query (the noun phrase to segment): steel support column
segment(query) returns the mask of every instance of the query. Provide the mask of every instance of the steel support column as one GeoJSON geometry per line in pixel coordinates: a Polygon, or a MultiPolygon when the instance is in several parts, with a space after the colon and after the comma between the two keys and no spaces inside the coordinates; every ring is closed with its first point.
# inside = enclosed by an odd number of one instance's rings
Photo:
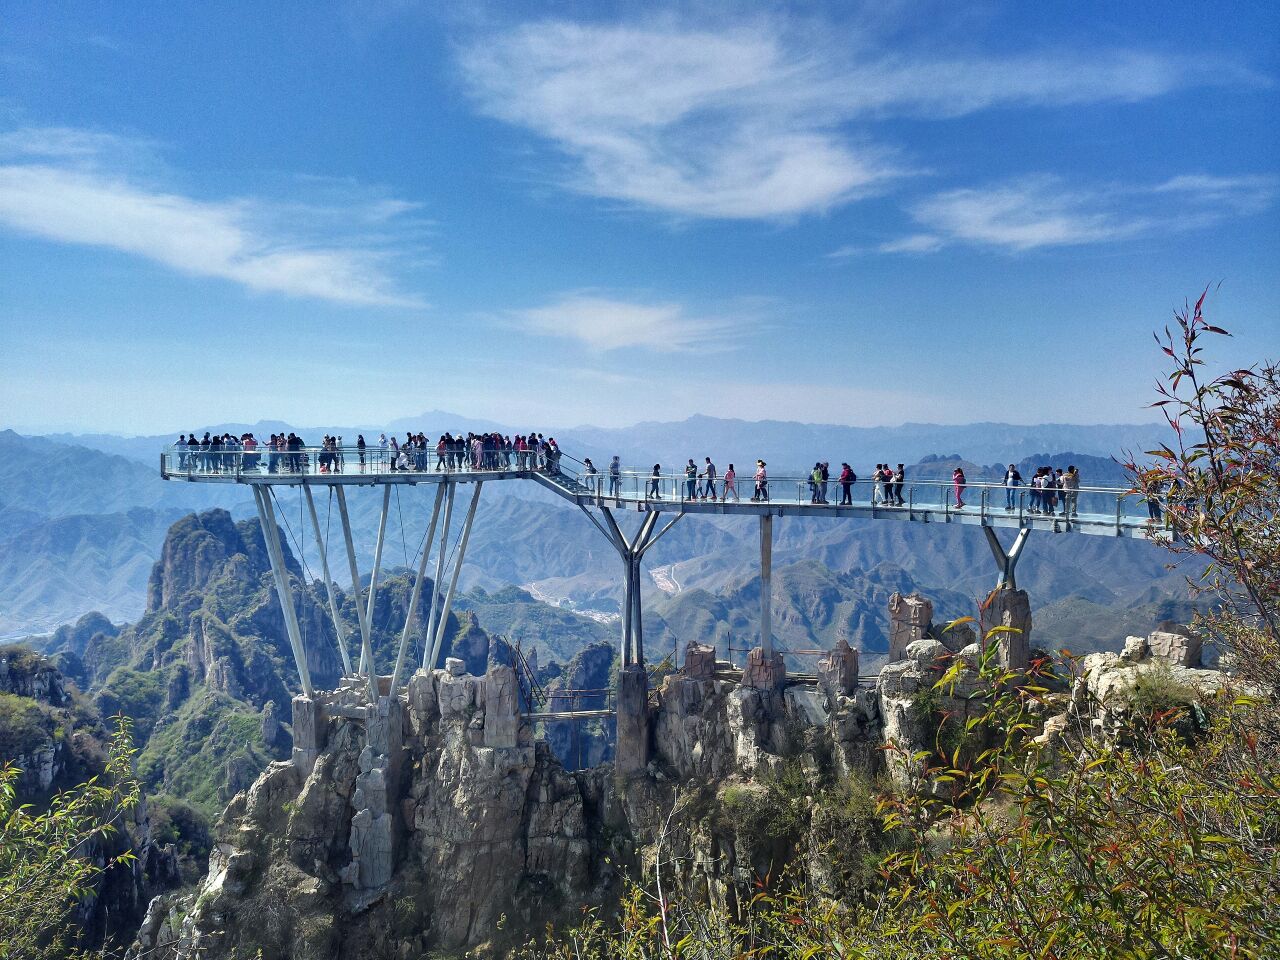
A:
{"type": "Polygon", "coordinates": [[[771,565],[772,543],[772,514],[765,514],[760,517],[760,559],[761,581],[760,618],[760,644],[766,662],[771,662],[773,651],[771,625],[771,565]]]}
{"type": "MultiPolygon", "coordinates": [[[[391,484],[383,484],[384,490],[374,557],[367,602],[366,621],[371,632],[373,626],[377,584],[383,551],[391,490],[391,484]]],[[[377,670],[372,658],[372,650],[366,662],[363,652],[360,666],[361,672],[367,672],[372,677],[377,678],[377,670]]]]}
{"type": "Polygon", "coordinates": [[[401,637],[391,678],[389,695],[394,701],[397,691],[400,674],[404,664],[408,640],[418,608],[426,565],[430,552],[444,492],[443,486],[438,486],[427,533],[423,541],[422,552],[401,637]]]}
{"type": "Polygon", "coordinates": [[[426,627],[422,664],[422,669],[429,669],[428,662],[434,642],[435,622],[440,594],[440,583],[443,578],[455,491],[457,482],[445,481],[443,486],[447,488],[443,529],[438,549],[432,596],[426,627]]]}
{"type": "Polygon", "coordinates": [[[1000,572],[997,587],[1006,587],[1017,590],[1015,573],[1017,565],[1029,536],[1030,527],[1020,528],[1010,549],[1006,552],[1002,546],[993,528],[985,525],[983,528],[987,541],[1000,572]]]}
{"type": "Polygon", "coordinates": [[[679,520],[683,514],[676,514],[656,536],[652,533],[660,514],[654,510],[646,516],[634,538],[629,542],[607,508],[602,508],[601,512],[606,522],[605,526],[597,525],[618,552],[624,564],[624,584],[622,608],[622,667],[644,666],[644,653],[641,584],[642,559],[646,551],[679,520]]]}
{"type": "Polygon", "coordinates": [[[263,532],[264,542],[267,548],[278,595],[285,621],[287,635],[295,661],[304,695],[310,699],[314,693],[288,578],[288,572],[284,559],[275,518],[275,512],[270,493],[259,484],[253,484],[253,489],[263,532]]]}
{"type": "MultiPolygon", "coordinates": [[[[363,673],[363,663],[372,661],[370,625],[362,602],[360,581],[355,554],[350,521],[343,485],[335,485],[336,492],[352,584],[352,594],[362,637],[361,660],[361,673],[363,673]]],[[[368,679],[368,690],[371,702],[377,702],[377,688],[375,679],[370,675],[368,679]]]]}
{"type": "Polygon", "coordinates": [[[439,656],[448,622],[460,572],[465,556],[482,487],[483,481],[477,480],[464,522],[463,529],[448,588],[445,597],[432,650],[430,668],[434,668],[439,656]]]}
{"type": "Polygon", "coordinates": [[[337,605],[331,576],[327,560],[327,550],[325,540],[320,528],[311,489],[304,483],[302,487],[307,504],[319,553],[330,613],[334,626],[337,644],[343,666],[344,675],[351,675],[352,667],[347,647],[347,642],[337,605]]]}

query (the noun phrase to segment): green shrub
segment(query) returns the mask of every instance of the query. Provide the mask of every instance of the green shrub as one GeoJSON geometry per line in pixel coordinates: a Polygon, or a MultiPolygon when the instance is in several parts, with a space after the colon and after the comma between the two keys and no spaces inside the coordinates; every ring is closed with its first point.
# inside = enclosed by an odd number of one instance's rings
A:
{"type": "Polygon", "coordinates": [[[0,760],[10,760],[29,753],[52,740],[54,724],[47,710],[29,698],[0,692],[0,760]]]}
{"type": "Polygon", "coordinates": [[[797,809],[798,803],[781,795],[776,789],[761,783],[725,787],[720,796],[720,826],[733,832],[756,850],[767,851],[795,841],[803,827],[803,821],[797,809]]]}
{"type": "Polygon", "coordinates": [[[1137,715],[1146,717],[1188,707],[1199,699],[1199,692],[1194,686],[1182,681],[1175,676],[1171,666],[1163,660],[1156,660],[1136,671],[1132,683],[1124,693],[1123,698],[1137,715]]]}

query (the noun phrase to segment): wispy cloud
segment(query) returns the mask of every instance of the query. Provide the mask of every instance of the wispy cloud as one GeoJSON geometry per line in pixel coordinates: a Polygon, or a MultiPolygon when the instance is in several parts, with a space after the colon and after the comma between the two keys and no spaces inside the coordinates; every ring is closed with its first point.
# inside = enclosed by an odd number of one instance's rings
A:
{"type": "Polygon", "coordinates": [[[574,340],[591,350],[600,352],[635,347],[664,352],[684,351],[697,348],[720,349],[726,346],[736,330],[749,321],[734,322],[728,319],[702,316],[692,313],[679,303],[625,301],[587,293],[567,294],[544,306],[513,312],[510,317],[517,327],[531,334],[574,340]]]}
{"type": "MultiPolygon", "coordinates": [[[[300,236],[296,225],[284,229],[272,204],[254,199],[203,201],[141,183],[118,169],[121,155],[144,150],[125,138],[65,128],[21,130],[0,135],[0,225],[53,241],[108,248],[142,257],[190,275],[226,279],[252,290],[350,304],[380,306],[417,306],[417,298],[399,292],[386,267],[386,256],[377,249],[331,242],[336,231],[331,227],[318,237],[300,236]]],[[[401,201],[383,199],[359,203],[345,210],[325,209],[325,217],[340,221],[354,233],[372,224],[379,225],[407,210],[401,201]]]]}
{"type": "Polygon", "coordinates": [[[1147,99],[1200,79],[1195,65],[1138,51],[1052,52],[1014,57],[945,58],[891,54],[877,48],[872,35],[820,40],[784,21],[763,19],[728,29],[701,29],[667,21],[635,25],[604,25],[546,21],[483,37],[464,49],[460,62],[471,90],[484,112],[550,140],[572,161],[565,183],[580,192],[683,216],[769,220],[822,211],[880,189],[910,170],[894,149],[872,139],[875,122],[897,116],[950,118],[997,106],[1060,105],[1147,99]]]}
{"type": "MultiPolygon", "coordinates": [[[[1266,176],[1222,177],[1198,174],[1179,176],[1155,185],[1114,185],[1098,188],[1072,188],[1059,178],[1046,176],[1024,178],[1005,184],[940,192],[910,206],[910,215],[926,232],[913,233],[874,248],[880,253],[928,253],[958,243],[1022,252],[1039,248],[1111,242],[1147,235],[1158,230],[1167,232],[1203,227],[1233,215],[1253,214],[1268,207],[1276,195],[1277,180],[1266,176]]],[[[837,257],[865,251],[845,246],[831,255],[837,257]]]]}

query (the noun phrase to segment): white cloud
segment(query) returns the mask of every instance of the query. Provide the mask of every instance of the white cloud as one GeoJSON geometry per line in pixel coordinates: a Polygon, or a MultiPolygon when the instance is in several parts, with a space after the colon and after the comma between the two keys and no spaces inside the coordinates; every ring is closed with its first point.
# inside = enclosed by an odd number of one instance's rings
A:
{"type": "Polygon", "coordinates": [[[881,253],[926,253],[936,251],[943,243],[941,238],[934,234],[923,233],[909,235],[897,240],[884,243],[877,248],[881,253]]]}
{"type": "MultiPolygon", "coordinates": [[[[251,200],[208,202],[136,184],[127,176],[98,168],[105,152],[130,149],[129,141],[102,134],[55,128],[0,134],[0,156],[29,161],[0,165],[0,225],[53,241],[103,247],[142,257],[187,274],[229,280],[253,290],[360,305],[413,306],[419,301],[398,292],[377,250],[292,235],[274,223],[271,205],[251,200]]],[[[399,201],[382,200],[348,209],[341,214],[350,227],[382,223],[406,209],[399,201]]]]}
{"type": "Polygon", "coordinates": [[[510,316],[518,327],[532,334],[574,340],[592,350],[601,352],[624,348],[639,347],[665,352],[682,351],[697,348],[721,349],[734,332],[735,324],[730,320],[693,315],[678,303],[637,303],[575,292],[544,306],[515,312],[510,316]]]}
{"type": "Polygon", "coordinates": [[[1226,177],[1201,174],[1192,174],[1174,177],[1151,188],[1152,193],[1167,194],[1178,194],[1202,206],[1221,205],[1241,214],[1251,214],[1266,209],[1275,198],[1277,190],[1277,180],[1274,176],[1257,175],[1226,177]]]}
{"type": "Polygon", "coordinates": [[[1267,207],[1276,194],[1276,178],[1261,176],[1222,177],[1186,174],[1153,186],[1116,185],[1089,189],[1070,188],[1059,178],[1045,176],[1026,178],[1001,185],[944,191],[911,205],[910,216],[927,230],[879,246],[880,253],[930,252],[952,243],[1000,248],[1016,252],[1041,248],[1117,241],[1154,233],[1185,230],[1215,223],[1229,215],[1253,214],[1267,207]]]}
{"type": "Polygon", "coordinates": [[[1068,52],[997,58],[895,57],[878,51],[870,36],[848,35],[822,41],[779,20],[761,20],[726,30],[698,29],[667,22],[632,25],[591,25],[548,20],[480,38],[462,51],[462,68],[477,101],[487,114],[527,129],[554,143],[573,162],[566,184],[579,192],[684,216],[771,219],[821,211],[883,188],[888,182],[909,172],[893,151],[867,139],[868,125],[890,116],[953,117],[996,106],[1055,105],[1139,100],[1163,94],[1195,78],[1183,62],[1134,51],[1089,51],[1087,57],[1068,52]]]}

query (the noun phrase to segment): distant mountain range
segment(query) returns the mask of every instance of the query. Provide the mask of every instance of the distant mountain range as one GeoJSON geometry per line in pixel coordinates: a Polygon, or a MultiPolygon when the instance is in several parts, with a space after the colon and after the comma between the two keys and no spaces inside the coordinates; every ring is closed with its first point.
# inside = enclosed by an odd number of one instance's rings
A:
{"type": "MultiPolygon", "coordinates": [[[[167,483],[158,479],[158,449],[172,438],[95,435],[27,437],[6,430],[0,433],[0,637],[47,631],[94,609],[118,621],[136,618],[144,607],[147,570],[158,555],[166,527],[183,513],[212,506],[227,507],[237,519],[255,515],[246,491],[227,485],[167,483]]],[[[699,416],[677,423],[643,423],[627,429],[576,428],[557,432],[566,450],[602,460],[615,451],[632,463],[673,462],[706,449],[727,463],[720,451],[746,448],[740,467],[762,454],[780,471],[805,468],[818,456],[834,461],[849,459],[862,474],[878,459],[909,463],[910,477],[946,479],[959,463],[973,480],[996,475],[1008,461],[1019,462],[1025,476],[1040,463],[1079,465],[1087,483],[1120,483],[1124,474],[1108,454],[1129,447],[1148,448],[1161,432],[1152,425],[1097,426],[980,424],[963,426],[909,425],[893,428],[857,428],[776,422],[753,423],[699,416]]],[[[590,612],[617,610],[619,560],[593,527],[573,508],[531,484],[518,484],[483,496],[461,584],[477,595],[476,613],[484,627],[505,628],[503,604],[485,599],[519,586],[590,612]]],[[[888,562],[924,592],[972,597],[990,584],[994,572],[981,534],[972,529],[920,530],[907,523],[792,521],[777,525],[776,565],[819,564],[840,586],[845,606],[859,602],[857,577],[867,577],[866,594],[879,566],[888,562]]],[[[1020,574],[1039,605],[1075,601],[1128,609],[1153,588],[1159,597],[1180,596],[1180,578],[1163,570],[1164,555],[1142,544],[1073,537],[1069,546],[1038,536],[1020,574]]],[[[681,522],[646,558],[649,568],[667,567],[683,591],[673,599],[648,580],[646,600],[667,622],[652,628],[683,636],[704,593],[730,606],[746,603],[742,588],[756,573],[755,527],[744,519],[720,517],[681,522]]],[[[411,565],[421,542],[430,490],[400,490],[395,497],[384,564],[390,569],[411,565]]],[[[296,494],[280,494],[287,536],[309,573],[318,577],[318,558],[296,494]]],[[[392,424],[398,431],[418,423],[431,435],[446,429],[530,430],[434,412],[392,424]]],[[[379,498],[352,492],[357,548],[368,570],[379,498]]],[[[872,602],[871,613],[838,629],[872,646],[883,631],[883,610],[872,602]]],[[[280,422],[217,425],[208,429],[265,434],[296,428],[280,422]]],[[[613,635],[594,620],[555,628],[584,640],[613,635]]],[[[809,637],[835,637],[836,627],[810,619],[809,637]]],[[[322,498],[321,523],[336,534],[337,522],[322,498]]],[[[374,429],[327,428],[350,439],[374,429]]],[[[545,643],[552,630],[540,614],[541,635],[545,643]]],[[[298,431],[317,440],[324,429],[298,431]]]]}
{"type": "MultiPolygon", "coordinates": [[[[563,448],[579,457],[605,458],[617,454],[629,465],[676,464],[691,456],[698,460],[708,455],[719,462],[752,463],[760,456],[781,470],[802,469],[816,460],[848,461],[861,471],[880,461],[914,463],[929,455],[957,454],[974,463],[1015,462],[1044,451],[1073,451],[1105,459],[1128,450],[1144,450],[1167,435],[1163,423],[1104,425],[978,423],[962,425],[912,424],[890,427],[858,427],[778,421],[747,421],[698,415],[676,422],[642,422],[621,429],[584,426],[563,427],[534,423],[497,423],[440,411],[431,411],[378,426],[315,425],[302,427],[280,421],[192,425],[194,432],[253,432],[261,438],[275,432],[293,431],[314,442],[327,433],[341,436],[352,445],[360,432],[370,442],[382,432],[401,434],[413,429],[435,437],[446,431],[499,431],[505,434],[527,433],[532,430],[555,436],[563,448]]],[[[151,464],[158,463],[159,448],[177,438],[175,434],[123,437],[105,434],[57,434],[44,438],[61,444],[87,447],[151,464]]]]}

